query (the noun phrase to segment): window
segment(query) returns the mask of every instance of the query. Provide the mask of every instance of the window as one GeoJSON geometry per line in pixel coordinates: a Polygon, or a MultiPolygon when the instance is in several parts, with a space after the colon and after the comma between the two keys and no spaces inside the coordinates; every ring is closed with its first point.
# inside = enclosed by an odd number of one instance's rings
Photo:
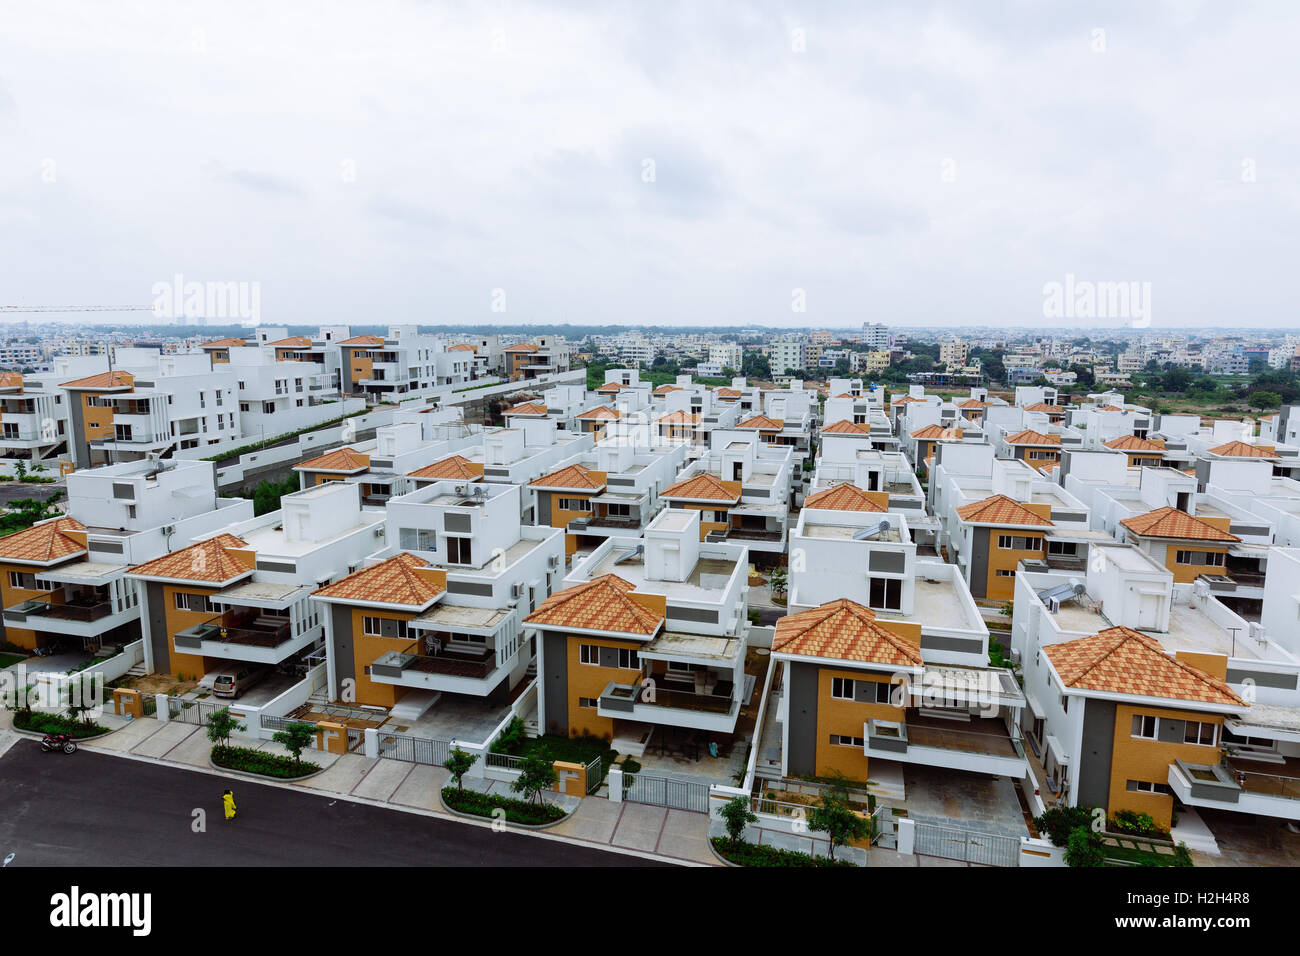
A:
{"type": "Polygon", "coordinates": [[[586,697],[578,697],[578,706],[581,708],[595,708],[599,705],[597,699],[586,697]]]}
{"type": "Polygon", "coordinates": [[[635,650],[624,648],[618,649],[618,668],[625,669],[640,668],[639,653],[635,650]]]}
{"type": "Polygon", "coordinates": [[[1042,539],[1024,536],[998,535],[998,548],[1006,550],[1019,550],[1038,551],[1042,549],[1042,539]]]}
{"type": "Polygon", "coordinates": [[[263,401],[263,412],[266,414],[273,414],[275,411],[275,404],[271,401],[263,401]]]}
{"type": "Polygon", "coordinates": [[[883,578],[871,578],[869,589],[869,607],[896,610],[901,609],[901,599],[902,583],[901,579],[883,578]]]}
{"type": "Polygon", "coordinates": [[[1052,540],[1048,542],[1048,554],[1077,556],[1077,542],[1069,542],[1052,540]]]}
{"type": "Polygon", "coordinates": [[[468,565],[472,563],[472,547],[470,538],[448,536],[446,539],[449,563],[468,565]]]}
{"type": "Polygon", "coordinates": [[[838,678],[832,678],[831,698],[836,699],[853,700],[855,695],[854,690],[856,682],[852,679],[838,678]]]}
{"type": "Polygon", "coordinates": [[[895,686],[886,681],[874,682],[875,692],[875,702],[879,704],[894,704],[892,694],[894,687],[895,686]]]}
{"type": "Polygon", "coordinates": [[[399,533],[399,545],[402,550],[436,551],[436,532],[432,530],[409,528],[400,528],[399,533]]]}
{"type": "Polygon", "coordinates": [[[11,588],[32,590],[36,590],[36,580],[33,574],[28,573],[9,571],[9,584],[11,588]]]}
{"type": "Polygon", "coordinates": [[[587,644],[583,644],[579,646],[580,656],[580,663],[588,665],[599,665],[599,646],[587,644]]]}
{"type": "Polygon", "coordinates": [[[383,631],[383,626],[386,620],[378,617],[365,616],[363,620],[363,632],[366,636],[389,637],[395,636],[400,639],[407,639],[407,623],[403,621],[389,621],[390,625],[395,625],[395,634],[385,635],[383,631]]]}
{"type": "Polygon", "coordinates": [[[631,505],[612,503],[607,506],[607,514],[611,517],[618,517],[627,518],[631,516],[631,505]]]}
{"type": "Polygon", "coordinates": [[[559,498],[557,504],[559,509],[565,511],[591,511],[591,504],[589,500],[583,499],[559,498]]]}
{"type": "Polygon", "coordinates": [[[863,748],[865,744],[864,738],[833,734],[829,736],[831,746],[851,746],[863,748]]]}
{"type": "Polygon", "coordinates": [[[1157,718],[1149,715],[1134,715],[1132,719],[1131,736],[1146,739],[1155,739],[1157,735],[1157,718]]]}
{"type": "Polygon", "coordinates": [[[216,613],[217,609],[206,595],[182,592],[176,592],[174,597],[176,609],[199,613],[216,613]]]}
{"type": "Polygon", "coordinates": [[[1169,794],[1172,792],[1167,784],[1146,781],[1128,780],[1126,783],[1126,791],[1133,792],[1159,794],[1169,794]]]}
{"type": "Polygon", "coordinates": [[[239,402],[239,408],[240,412],[245,413],[249,413],[251,409],[250,403],[246,402],[239,402]]]}
{"type": "Polygon", "coordinates": [[[1218,725],[1212,723],[1191,721],[1187,721],[1185,725],[1184,741],[1185,743],[1209,746],[1215,746],[1217,742],[1218,725]]]}
{"type": "Polygon", "coordinates": [[[1014,577],[1015,573],[1015,569],[995,569],[995,576],[1000,577],[1014,577]]]}

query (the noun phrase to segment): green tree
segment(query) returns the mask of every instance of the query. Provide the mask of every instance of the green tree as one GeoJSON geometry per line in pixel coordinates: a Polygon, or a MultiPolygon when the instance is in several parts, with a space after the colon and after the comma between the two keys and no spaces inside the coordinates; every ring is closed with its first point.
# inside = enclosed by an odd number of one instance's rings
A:
{"type": "Polygon", "coordinates": [[[276,732],[273,736],[273,741],[280,743],[291,753],[296,764],[301,763],[301,757],[302,751],[308,748],[312,743],[315,733],[315,726],[309,722],[296,721],[286,726],[283,730],[276,732]]]}
{"type": "Polygon", "coordinates": [[[246,731],[247,727],[232,716],[228,706],[219,709],[210,714],[207,723],[207,737],[214,746],[229,747],[229,740],[233,733],[246,731]]]}
{"type": "Polygon", "coordinates": [[[769,574],[769,584],[771,593],[773,597],[784,597],[787,591],[788,585],[788,574],[784,566],[776,565],[769,574]]]}
{"type": "Polygon", "coordinates": [[[553,762],[545,752],[535,752],[523,758],[520,776],[511,783],[511,790],[522,795],[525,800],[541,803],[540,795],[542,791],[553,786],[558,780],[558,775],[554,769],[553,762]]]}
{"type": "Polygon", "coordinates": [[[457,790],[463,790],[463,777],[478,759],[478,755],[465,752],[457,746],[451,750],[445,763],[445,767],[456,782],[457,790]]]}
{"type": "Polygon", "coordinates": [[[81,722],[88,726],[93,723],[90,713],[96,705],[96,701],[92,699],[94,695],[94,685],[93,676],[83,671],[72,677],[65,685],[68,696],[66,711],[67,717],[75,722],[81,722]]]}
{"type": "Polygon", "coordinates": [[[871,822],[857,813],[849,805],[847,789],[844,784],[838,782],[825,792],[809,814],[808,823],[811,830],[826,833],[830,844],[830,858],[834,860],[836,848],[869,835],[871,828],[871,822]]]}
{"type": "Polygon", "coordinates": [[[1264,390],[1260,390],[1252,393],[1248,396],[1248,403],[1253,407],[1260,409],[1276,408],[1280,405],[1282,400],[1280,395],[1276,392],[1264,390]]]}
{"type": "Polygon", "coordinates": [[[1104,864],[1101,836],[1089,827],[1078,827],[1070,832],[1064,856],[1066,864],[1071,867],[1098,867],[1104,864]]]}
{"type": "Polygon", "coordinates": [[[743,838],[743,832],[746,826],[757,821],[757,817],[751,810],[749,797],[737,796],[723,806],[719,812],[724,822],[729,841],[733,844],[741,842],[743,838]]]}

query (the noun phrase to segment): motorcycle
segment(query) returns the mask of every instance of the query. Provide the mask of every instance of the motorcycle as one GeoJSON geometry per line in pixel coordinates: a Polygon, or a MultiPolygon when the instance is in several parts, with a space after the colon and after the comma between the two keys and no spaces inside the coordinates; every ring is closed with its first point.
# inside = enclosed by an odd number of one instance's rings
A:
{"type": "Polygon", "coordinates": [[[76,745],[69,734],[48,734],[43,737],[41,744],[43,751],[48,752],[61,750],[63,752],[69,754],[75,753],[77,749],[76,745]]]}

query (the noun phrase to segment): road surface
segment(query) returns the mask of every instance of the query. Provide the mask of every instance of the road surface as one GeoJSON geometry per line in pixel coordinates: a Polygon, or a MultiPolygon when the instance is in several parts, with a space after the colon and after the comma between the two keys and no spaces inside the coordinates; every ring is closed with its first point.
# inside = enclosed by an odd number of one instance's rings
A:
{"type": "Polygon", "coordinates": [[[82,750],[73,755],[42,752],[37,742],[22,738],[0,757],[0,858],[15,853],[11,866],[519,866],[654,866],[642,858],[515,833],[498,833],[483,827],[320,796],[296,790],[264,786],[244,778],[215,776],[82,750]],[[222,818],[220,798],[227,786],[235,792],[239,810],[238,819],[228,822],[222,818]],[[206,810],[206,832],[193,832],[194,809],[206,810]]]}

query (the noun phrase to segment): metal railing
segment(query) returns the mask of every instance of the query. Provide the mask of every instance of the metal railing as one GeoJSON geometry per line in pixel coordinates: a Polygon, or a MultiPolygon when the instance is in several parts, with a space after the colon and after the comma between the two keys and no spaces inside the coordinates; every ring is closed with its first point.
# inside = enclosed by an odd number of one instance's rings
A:
{"type": "Polygon", "coordinates": [[[379,752],[381,756],[417,763],[436,766],[444,766],[452,748],[452,741],[445,738],[427,738],[387,732],[380,728],[377,732],[379,752]]]}
{"type": "Polygon", "coordinates": [[[1229,764],[1229,772],[1245,792],[1258,795],[1279,797],[1289,799],[1300,799],[1300,778],[1268,774],[1251,771],[1241,771],[1234,769],[1229,764]]]}
{"type": "Polygon", "coordinates": [[[218,616],[177,633],[176,638],[187,638],[193,641],[210,641],[268,648],[274,648],[290,640],[292,636],[290,622],[286,621],[275,628],[252,628],[235,625],[222,625],[221,620],[222,615],[218,616]]]}
{"type": "Polygon", "coordinates": [[[69,603],[54,603],[47,599],[32,599],[5,610],[24,614],[29,617],[38,616],[81,622],[91,622],[113,614],[113,606],[111,602],[103,601],[91,604],[69,603]]]}
{"type": "Polygon", "coordinates": [[[484,763],[486,767],[515,771],[522,771],[524,758],[508,754],[489,752],[484,757],[484,763]]]}

